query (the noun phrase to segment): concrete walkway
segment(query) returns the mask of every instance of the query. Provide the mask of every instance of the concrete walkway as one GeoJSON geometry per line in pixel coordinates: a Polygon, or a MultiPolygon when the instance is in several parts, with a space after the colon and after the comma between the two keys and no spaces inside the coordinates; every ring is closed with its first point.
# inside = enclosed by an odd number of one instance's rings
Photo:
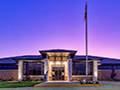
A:
{"type": "Polygon", "coordinates": [[[0,90],[120,90],[120,82],[100,82],[104,84],[103,86],[98,86],[84,87],[30,87],[16,88],[0,88],[0,90]]]}

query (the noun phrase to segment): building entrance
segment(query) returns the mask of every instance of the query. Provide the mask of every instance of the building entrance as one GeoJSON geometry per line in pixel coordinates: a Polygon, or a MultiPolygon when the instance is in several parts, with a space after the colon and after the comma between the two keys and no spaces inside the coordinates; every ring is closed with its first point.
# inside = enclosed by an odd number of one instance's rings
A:
{"type": "Polygon", "coordinates": [[[52,80],[64,80],[64,67],[52,67],[52,80]]]}

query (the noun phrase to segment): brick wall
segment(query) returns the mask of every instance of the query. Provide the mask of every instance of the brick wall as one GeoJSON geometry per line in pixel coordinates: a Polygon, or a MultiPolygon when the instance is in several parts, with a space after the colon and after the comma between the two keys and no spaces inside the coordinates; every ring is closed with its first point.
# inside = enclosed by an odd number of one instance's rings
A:
{"type": "MultiPolygon", "coordinates": [[[[101,81],[111,81],[112,80],[111,77],[112,70],[98,70],[98,80],[101,81]]],[[[115,76],[115,78],[119,78],[120,80],[120,70],[115,70],[115,74],[116,72],[117,76],[115,76]]]]}
{"type": "Polygon", "coordinates": [[[4,78],[9,79],[9,77],[13,77],[14,80],[18,80],[18,70],[0,70],[0,78],[4,78]]]}

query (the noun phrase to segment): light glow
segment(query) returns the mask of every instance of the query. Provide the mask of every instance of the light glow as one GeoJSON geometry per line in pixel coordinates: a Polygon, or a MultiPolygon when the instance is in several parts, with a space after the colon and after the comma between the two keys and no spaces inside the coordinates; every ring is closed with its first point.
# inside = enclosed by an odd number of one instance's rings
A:
{"type": "Polygon", "coordinates": [[[57,61],[56,64],[60,64],[62,63],[57,61]]]}

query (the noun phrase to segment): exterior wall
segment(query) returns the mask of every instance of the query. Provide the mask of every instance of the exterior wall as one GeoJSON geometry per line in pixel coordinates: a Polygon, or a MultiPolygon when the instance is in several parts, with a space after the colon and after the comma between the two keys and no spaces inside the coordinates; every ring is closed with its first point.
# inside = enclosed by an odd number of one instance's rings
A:
{"type": "MultiPolygon", "coordinates": [[[[98,80],[101,81],[112,81],[111,76],[112,70],[98,70],[98,80]]],[[[115,76],[115,78],[119,78],[120,80],[120,70],[115,70],[115,74],[116,72],[117,76],[115,76]]]]}
{"type": "Polygon", "coordinates": [[[13,77],[13,80],[18,80],[18,70],[0,70],[0,78],[4,78],[9,79],[9,77],[13,77]]]}
{"type": "MultiPolygon", "coordinates": [[[[73,75],[72,77],[72,81],[77,81],[86,79],[86,76],[77,75],[73,75]]],[[[92,81],[93,80],[93,76],[88,76],[88,81],[92,81]]]]}

